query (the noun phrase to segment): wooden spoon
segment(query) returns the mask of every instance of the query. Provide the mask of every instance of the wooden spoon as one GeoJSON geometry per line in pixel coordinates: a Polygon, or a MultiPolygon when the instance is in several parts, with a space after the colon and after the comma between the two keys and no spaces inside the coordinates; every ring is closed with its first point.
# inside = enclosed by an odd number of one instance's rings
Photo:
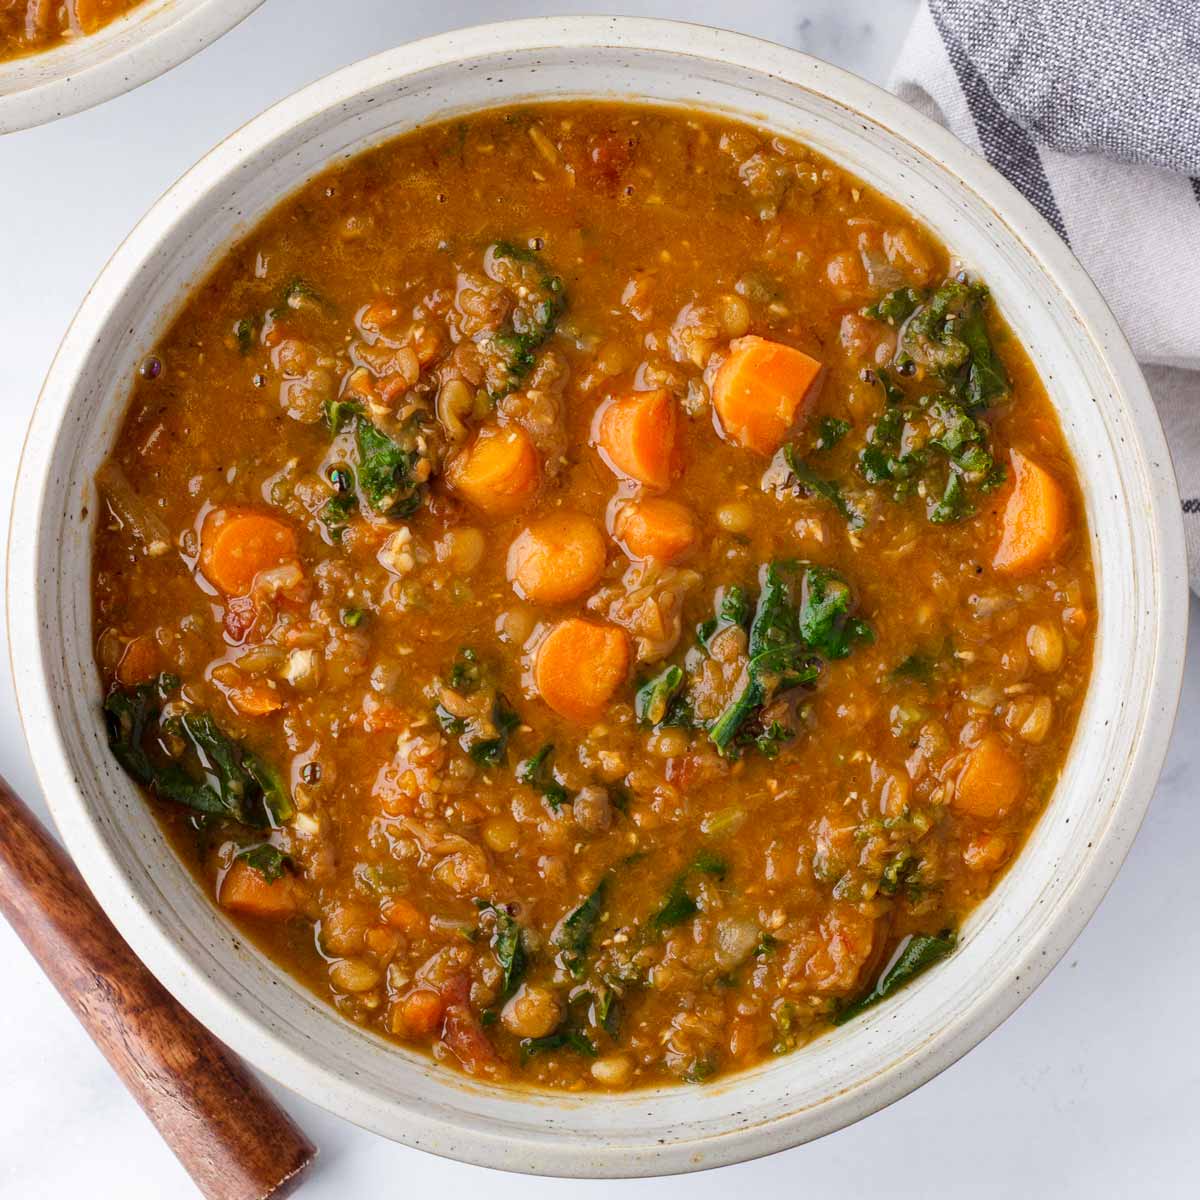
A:
{"type": "Polygon", "coordinates": [[[94,899],[74,864],[0,777],[0,909],[208,1200],[276,1200],[292,1193],[316,1155],[317,1150],[238,1059],[180,1006],[136,957],[94,899]]]}

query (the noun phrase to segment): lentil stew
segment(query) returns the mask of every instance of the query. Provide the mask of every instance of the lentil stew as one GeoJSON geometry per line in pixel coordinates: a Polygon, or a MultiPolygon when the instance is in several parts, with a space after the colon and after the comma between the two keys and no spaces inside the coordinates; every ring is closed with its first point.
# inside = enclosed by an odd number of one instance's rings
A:
{"type": "Polygon", "coordinates": [[[115,449],[96,480],[103,500],[95,551],[95,623],[110,745],[207,891],[262,949],[351,1019],[483,1079],[573,1090],[702,1081],[788,1051],[861,1013],[952,952],[964,918],[995,886],[1045,807],[1065,760],[1089,678],[1096,602],[1087,528],[1073,464],[1045,389],[978,279],[909,214],[805,147],[729,119],[685,110],[580,102],[491,110],[418,130],[328,170],[278,206],[201,283],[138,373],[115,449]]]}

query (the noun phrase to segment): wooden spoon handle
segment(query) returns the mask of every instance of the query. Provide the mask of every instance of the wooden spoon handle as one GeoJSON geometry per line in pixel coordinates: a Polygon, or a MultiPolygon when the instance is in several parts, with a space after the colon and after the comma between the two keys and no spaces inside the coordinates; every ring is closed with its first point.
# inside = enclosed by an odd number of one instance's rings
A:
{"type": "Polygon", "coordinates": [[[238,1059],[173,999],[132,952],[94,899],[74,864],[0,777],[0,909],[208,1200],[263,1200],[291,1194],[317,1150],[238,1059]]]}

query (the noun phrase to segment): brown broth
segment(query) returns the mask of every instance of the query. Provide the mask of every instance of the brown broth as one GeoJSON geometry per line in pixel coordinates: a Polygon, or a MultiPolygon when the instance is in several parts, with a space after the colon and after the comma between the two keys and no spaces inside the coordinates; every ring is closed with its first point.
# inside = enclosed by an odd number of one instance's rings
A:
{"type": "Polygon", "coordinates": [[[137,5],[142,0],[0,0],[0,61],[46,51],[72,39],[93,34],[137,5]]]}
{"type": "MultiPolygon", "coordinates": [[[[179,714],[203,712],[281,772],[300,816],[262,830],[150,800],[178,851],[259,947],[351,1019],[482,1077],[572,1090],[702,1080],[803,1044],[870,988],[904,940],[957,929],[1017,855],[1059,777],[1089,678],[1096,599],[1081,495],[1054,411],[1026,355],[987,301],[973,300],[934,347],[899,355],[898,327],[861,311],[901,287],[932,293],[959,268],[917,219],[803,146],[706,114],[588,102],[495,110],[418,130],[324,173],[278,206],[198,286],[140,373],[102,487],[110,503],[95,546],[96,657],[106,685],[123,695],[160,671],[175,674],[156,747],[196,768],[179,714]],[[814,683],[783,682],[720,754],[710,731],[748,680],[746,632],[725,622],[703,651],[695,632],[738,584],[753,602],[771,560],[796,560],[838,572],[854,601],[818,658],[814,683]],[[712,412],[716,374],[747,332],[804,352],[826,368],[789,442],[837,497],[799,486],[782,460],[734,444],[712,412]],[[975,312],[1003,365],[1009,387],[973,411],[974,446],[1009,471],[998,487],[968,453],[960,520],[930,521],[950,466],[946,413],[935,360],[975,312]],[[679,431],[665,491],[618,476],[595,445],[606,403],[659,390],[679,431]],[[580,594],[529,603],[509,583],[508,547],[533,522],[564,511],[593,532],[570,547],[603,547],[594,570],[556,549],[534,584],[580,594]],[[654,495],[684,505],[694,541],[675,561],[630,562],[622,507],[654,495]],[[1044,471],[1039,513],[1056,535],[1035,555],[1001,570],[1017,451],[1044,471]],[[533,446],[534,491],[468,487],[480,427],[533,446]],[[388,494],[401,516],[377,512],[358,429],[384,429],[431,480],[388,494]],[[251,510],[283,524],[277,555],[250,585],[237,556],[215,550],[221,525],[251,510]],[[604,637],[567,693],[602,703],[581,721],[548,707],[548,631],[569,617],[564,662],[578,668],[584,637],[604,637]],[[636,683],[674,664],[683,670],[693,726],[638,723],[636,683]],[[860,462],[869,437],[891,457],[892,481],[870,483],[860,462]],[[263,873],[235,856],[265,840],[291,860],[263,873]],[[519,722],[498,762],[479,761],[503,726],[501,697],[519,722]],[[631,661],[604,698],[605,655],[623,646],[631,661]],[[335,435],[325,415],[337,399],[359,404],[335,435]],[[887,448],[888,409],[904,416],[887,448]],[[531,776],[529,762],[548,744],[554,752],[531,776]]],[[[796,601],[822,578],[798,567],[796,601]]],[[[955,376],[955,404],[982,378],[955,376]]]]}

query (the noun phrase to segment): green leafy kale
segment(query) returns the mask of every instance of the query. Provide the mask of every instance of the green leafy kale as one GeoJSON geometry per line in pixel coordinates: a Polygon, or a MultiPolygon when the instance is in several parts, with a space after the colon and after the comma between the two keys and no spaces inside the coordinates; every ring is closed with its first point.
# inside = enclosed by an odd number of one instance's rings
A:
{"type": "Polygon", "coordinates": [[[927,509],[928,520],[934,524],[943,524],[954,523],[974,514],[975,509],[969,498],[961,472],[952,467],[947,476],[944,492],[939,499],[931,500],[927,509]]]}
{"type": "Polygon", "coordinates": [[[718,856],[707,850],[702,850],[682,872],[673,880],[660,907],[653,916],[652,923],[659,931],[681,923],[699,911],[698,906],[687,890],[687,883],[698,874],[710,876],[723,881],[729,871],[726,862],[718,856]]]}
{"type": "Polygon", "coordinates": [[[791,475],[803,490],[821,497],[830,503],[845,520],[851,530],[861,529],[865,523],[865,517],[857,508],[845,499],[838,484],[817,474],[799,456],[798,448],[793,444],[789,444],[780,452],[791,475]]]}
{"type": "Polygon", "coordinates": [[[971,284],[958,279],[945,282],[925,301],[907,324],[902,341],[902,351],[940,379],[951,393],[973,410],[990,406],[1008,395],[1009,383],[1004,367],[993,348],[987,331],[986,314],[988,291],[982,284],[971,284]]]}
{"type": "Polygon", "coordinates": [[[744,629],[748,627],[753,611],[753,606],[744,588],[739,585],[731,585],[723,591],[716,615],[697,626],[696,635],[698,643],[706,650],[715,634],[726,628],[736,625],[744,629]]]}
{"type": "Polygon", "coordinates": [[[464,647],[459,650],[449,675],[449,686],[457,691],[469,692],[475,690],[483,681],[477,652],[472,647],[464,647]]]}
{"type": "Polygon", "coordinates": [[[242,318],[234,324],[234,337],[239,353],[244,356],[250,353],[255,343],[255,333],[254,324],[249,318],[242,318]]]}
{"type": "Polygon", "coordinates": [[[561,1029],[542,1037],[523,1039],[520,1043],[520,1062],[523,1067],[533,1055],[540,1053],[563,1049],[570,1050],[593,1059],[598,1053],[596,1047],[586,1035],[578,1030],[561,1029]]]}
{"type": "Polygon", "coordinates": [[[295,814],[289,791],[278,771],[256,754],[224,733],[208,713],[188,712],[181,717],[181,727],[192,743],[200,763],[211,776],[215,776],[222,801],[228,813],[243,824],[258,826],[270,823],[283,824],[295,814]]]}
{"type": "Polygon", "coordinates": [[[946,930],[936,935],[912,935],[902,942],[891,962],[883,972],[871,990],[842,1009],[832,1020],[835,1025],[845,1024],[896,991],[950,954],[956,948],[957,938],[954,931],[946,930]]]}
{"type": "Polygon", "coordinates": [[[359,483],[374,511],[386,516],[399,517],[412,515],[421,505],[421,485],[412,474],[420,456],[417,451],[404,449],[365,418],[358,417],[356,427],[359,483]]]}
{"type": "Polygon", "coordinates": [[[542,795],[555,812],[571,798],[568,790],[557,778],[549,762],[554,750],[554,744],[548,743],[541,747],[535,755],[519,764],[516,774],[519,781],[526,784],[542,795]]]}
{"type": "Polygon", "coordinates": [[[855,643],[872,638],[868,625],[850,615],[851,599],[849,586],[833,571],[788,560],[770,562],[763,572],[760,594],[750,630],[747,667],[738,693],[709,729],[709,738],[722,753],[733,753],[738,742],[765,738],[763,747],[777,750],[786,726],[755,729],[754,723],[763,708],[782,692],[816,681],[821,666],[819,655],[829,658],[844,658],[855,643]]]}
{"type": "Polygon", "coordinates": [[[271,765],[243,745],[229,738],[206,713],[189,712],[170,724],[186,736],[202,778],[161,751],[162,703],[179,685],[178,678],[161,674],[156,680],[110,693],[103,705],[110,748],[120,764],[132,777],[162,798],[203,814],[228,817],[245,825],[259,828],[288,821],[294,813],[290,794],[281,776],[271,765]],[[151,747],[157,740],[160,753],[151,754],[151,747]]]}
{"type": "Polygon", "coordinates": [[[814,448],[819,451],[826,451],[835,447],[846,435],[852,427],[851,423],[845,419],[824,415],[820,420],[818,426],[818,438],[814,448]]]}
{"type": "Polygon", "coordinates": [[[238,853],[237,858],[244,861],[259,873],[268,884],[273,883],[282,877],[292,864],[292,860],[271,843],[261,843],[238,853]]]}
{"type": "Polygon", "coordinates": [[[560,922],[551,937],[552,944],[560,951],[562,964],[576,979],[582,975],[595,932],[601,919],[609,880],[605,877],[601,879],[590,895],[560,922]]]}
{"type": "Polygon", "coordinates": [[[302,278],[296,277],[288,281],[281,290],[279,303],[271,310],[271,315],[276,317],[285,315],[288,310],[302,308],[306,302],[316,306],[324,306],[324,299],[312,285],[302,278]]]}
{"type": "Polygon", "coordinates": [[[456,716],[440,702],[435,705],[434,714],[443,731],[457,737],[461,748],[474,761],[482,765],[502,765],[506,760],[508,743],[512,734],[521,724],[520,716],[511,706],[504,695],[492,686],[474,650],[468,647],[459,651],[448,677],[449,687],[466,696],[486,688],[491,691],[492,701],[487,718],[456,716]]]}
{"type": "Polygon", "coordinates": [[[478,900],[476,905],[480,912],[490,914],[493,920],[493,929],[490,940],[490,946],[503,972],[503,987],[499,998],[501,1002],[514,993],[525,975],[528,965],[528,956],[525,948],[523,928],[505,906],[486,901],[478,900]]]}
{"type": "Polygon", "coordinates": [[[874,304],[860,310],[862,315],[870,318],[884,321],[893,326],[901,325],[924,301],[926,292],[909,287],[904,287],[888,293],[874,304]]]}
{"type": "Polygon", "coordinates": [[[512,290],[516,300],[511,316],[503,328],[487,336],[485,346],[492,352],[493,360],[487,367],[487,387],[493,399],[498,400],[521,386],[535,364],[537,352],[554,331],[567,305],[563,281],[548,268],[537,254],[526,248],[501,240],[490,245],[485,260],[485,267],[490,277],[512,290]]]}
{"type": "Polygon", "coordinates": [[[364,410],[362,403],[356,400],[330,400],[325,402],[324,409],[324,419],[331,432],[335,434],[339,433],[353,417],[363,416],[364,410]]]}
{"type": "Polygon", "coordinates": [[[856,644],[873,642],[875,636],[866,622],[851,616],[852,594],[848,584],[831,569],[810,565],[804,574],[798,624],[800,635],[810,648],[828,660],[846,658],[856,644]]]}
{"type": "Polygon", "coordinates": [[[358,509],[358,500],[353,492],[334,494],[322,507],[318,514],[319,519],[325,526],[334,541],[340,541],[345,528],[358,509]]]}
{"type": "Polygon", "coordinates": [[[677,666],[668,666],[656,675],[645,681],[637,690],[635,696],[635,714],[641,724],[651,726],[667,723],[677,696],[684,686],[685,678],[683,670],[677,666]]]}

